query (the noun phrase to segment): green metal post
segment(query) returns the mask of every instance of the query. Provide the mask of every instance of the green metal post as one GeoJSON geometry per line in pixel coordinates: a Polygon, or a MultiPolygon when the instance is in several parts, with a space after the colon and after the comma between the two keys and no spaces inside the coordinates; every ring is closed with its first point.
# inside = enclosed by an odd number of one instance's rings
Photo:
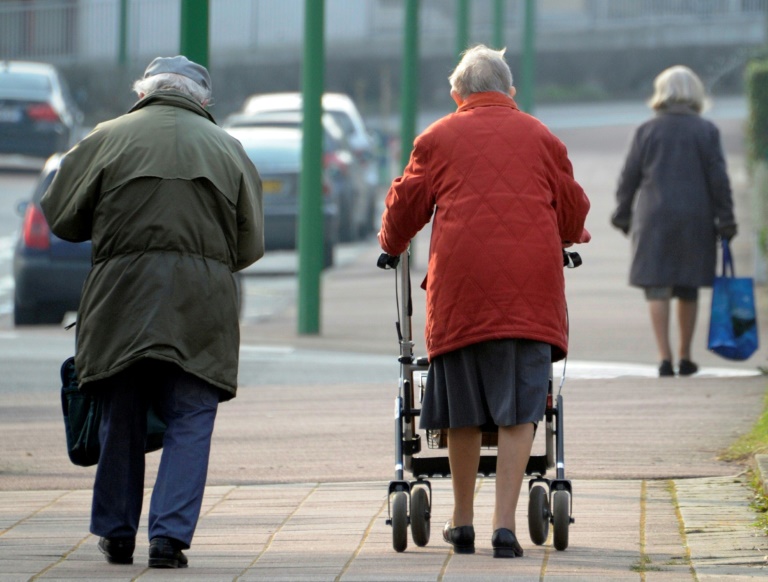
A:
{"type": "Polygon", "coordinates": [[[535,97],[535,48],[536,26],[535,0],[526,0],[525,5],[523,40],[521,82],[517,87],[519,104],[524,112],[533,113],[535,97]]]}
{"type": "Polygon", "coordinates": [[[119,28],[118,63],[121,68],[123,68],[127,65],[128,61],[128,0],[120,0],[119,9],[119,28]]]}
{"type": "Polygon", "coordinates": [[[493,45],[498,50],[504,48],[505,8],[505,0],[494,0],[493,11],[493,45]]]}
{"type": "Polygon", "coordinates": [[[406,0],[405,5],[404,39],[402,63],[402,76],[401,99],[400,107],[401,111],[401,171],[405,168],[409,160],[415,136],[418,94],[419,36],[419,0],[406,0]]]}
{"type": "Polygon", "coordinates": [[[181,0],[181,9],[180,53],[195,62],[208,68],[209,50],[209,0],[181,0]]]}
{"type": "Polygon", "coordinates": [[[456,27],[456,49],[455,60],[458,64],[461,54],[468,48],[469,40],[469,0],[456,0],[457,2],[456,27]]]}
{"type": "Polygon", "coordinates": [[[299,259],[298,296],[298,334],[315,335],[320,333],[320,287],[323,262],[323,241],[324,237],[322,199],[322,97],[324,89],[324,18],[325,0],[305,0],[305,29],[302,79],[303,87],[303,122],[302,167],[300,182],[300,194],[298,240],[299,259]]]}

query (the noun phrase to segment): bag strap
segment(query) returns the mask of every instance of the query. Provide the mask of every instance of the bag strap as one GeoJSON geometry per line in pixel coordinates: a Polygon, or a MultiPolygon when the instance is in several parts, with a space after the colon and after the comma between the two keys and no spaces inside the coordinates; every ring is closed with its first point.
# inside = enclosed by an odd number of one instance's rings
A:
{"type": "Polygon", "coordinates": [[[725,277],[729,276],[731,277],[735,277],[735,272],[731,252],[729,246],[729,242],[723,238],[722,243],[722,276],[725,277]],[[727,274],[730,269],[730,275],[727,274]]]}

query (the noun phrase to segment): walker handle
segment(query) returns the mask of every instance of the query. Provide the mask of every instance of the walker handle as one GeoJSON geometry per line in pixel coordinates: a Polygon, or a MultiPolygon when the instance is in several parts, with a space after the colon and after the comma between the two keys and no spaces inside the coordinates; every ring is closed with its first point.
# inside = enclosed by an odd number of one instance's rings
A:
{"type": "Polygon", "coordinates": [[[377,267],[385,270],[394,269],[398,266],[400,259],[399,255],[390,255],[386,253],[382,253],[379,257],[377,261],[377,267]]]}

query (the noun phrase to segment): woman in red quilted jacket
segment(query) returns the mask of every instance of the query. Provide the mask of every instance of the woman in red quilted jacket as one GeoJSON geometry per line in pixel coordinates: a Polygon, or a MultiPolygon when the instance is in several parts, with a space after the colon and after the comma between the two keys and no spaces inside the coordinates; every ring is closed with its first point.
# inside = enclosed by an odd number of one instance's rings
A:
{"type": "Polygon", "coordinates": [[[590,203],[574,177],[565,146],[537,119],[520,111],[514,101],[515,89],[503,53],[480,45],[466,51],[450,78],[452,96],[458,106],[457,111],[437,121],[418,136],[403,176],[394,180],[387,195],[379,241],[384,251],[394,256],[403,253],[416,233],[433,219],[427,279],[422,283],[427,293],[426,342],[430,366],[420,422],[421,429],[447,429],[454,502],[453,518],[444,526],[443,537],[459,553],[474,553],[473,497],[480,456],[482,430],[498,426],[497,480],[492,542],[494,557],[518,557],[524,553],[516,538],[515,511],[533,441],[535,423],[543,417],[551,363],[566,356],[568,344],[562,256],[562,247],[590,240],[584,224],[590,203]]]}

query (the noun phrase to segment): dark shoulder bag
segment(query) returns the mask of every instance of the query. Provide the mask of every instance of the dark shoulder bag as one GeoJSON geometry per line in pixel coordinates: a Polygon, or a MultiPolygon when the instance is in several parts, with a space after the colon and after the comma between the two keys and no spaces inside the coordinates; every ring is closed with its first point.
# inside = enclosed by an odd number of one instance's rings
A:
{"type": "MultiPolygon", "coordinates": [[[[79,466],[91,466],[98,463],[100,453],[99,430],[102,414],[102,406],[100,397],[92,392],[80,390],[73,357],[68,357],[61,366],[61,401],[63,413],[68,454],[72,463],[79,466]]],[[[147,435],[145,452],[151,452],[162,448],[166,425],[153,404],[149,407],[147,421],[147,435]]]]}

